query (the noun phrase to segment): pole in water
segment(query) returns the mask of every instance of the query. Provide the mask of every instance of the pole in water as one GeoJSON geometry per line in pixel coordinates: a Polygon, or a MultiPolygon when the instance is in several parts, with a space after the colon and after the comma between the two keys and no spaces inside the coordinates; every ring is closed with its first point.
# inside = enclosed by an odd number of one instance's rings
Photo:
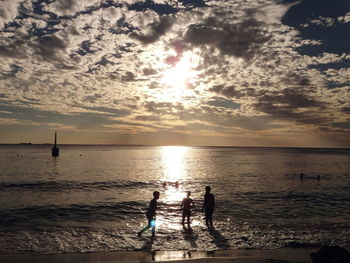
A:
{"type": "Polygon", "coordinates": [[[54,147],[52,149],[52,156],[55,157],[59,156],[59,148],[57,146],[57,132],[55,132],[55,136],[54,147]]]}

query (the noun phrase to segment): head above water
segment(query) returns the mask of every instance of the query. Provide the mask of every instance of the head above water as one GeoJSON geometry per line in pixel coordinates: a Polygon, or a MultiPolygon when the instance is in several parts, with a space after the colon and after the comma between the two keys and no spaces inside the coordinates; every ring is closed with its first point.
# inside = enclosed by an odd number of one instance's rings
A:
{"type": "Polygon", "coordinates": [[[205,189],[207,193],[210,193],[211,189],[211,187],[210,186],[206,186],[205,189]]]}
{"type": "Polygon", "coordinates": [[[159,199],[160,195],[161,194],[157,191],[154,191],[153,194],[154,199],[159,199]]]}

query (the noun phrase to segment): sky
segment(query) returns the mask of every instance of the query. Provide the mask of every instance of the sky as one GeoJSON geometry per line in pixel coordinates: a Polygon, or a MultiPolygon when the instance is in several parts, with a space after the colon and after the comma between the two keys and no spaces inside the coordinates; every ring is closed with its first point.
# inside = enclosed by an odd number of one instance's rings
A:
{"type": "Polygon", "coordinates": [[[117,144],[186,145],[321,147],[350,147],[350,1],[346,0],[177,0],[36,0],[0,0],[0,143],[18,143],[22,142],[43,143],[52,142],[55,130],[60,144],[117,144]]]}

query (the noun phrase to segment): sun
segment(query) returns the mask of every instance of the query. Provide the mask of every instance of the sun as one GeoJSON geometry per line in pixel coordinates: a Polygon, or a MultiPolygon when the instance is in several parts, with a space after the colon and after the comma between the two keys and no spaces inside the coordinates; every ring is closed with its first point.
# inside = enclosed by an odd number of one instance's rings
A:
{"type": "Polygon", "coordinates": [[[185,51],[181,56],[179,60],[175,65],[167,66],[161,75],[160,83],[162,86],[162,92],[160,95],[160,99],[165,101],[174,102],[180,102],[187,97],[194,96],[195,94],[192,88],[193,83],[197,81],[200,71],[196,69],[199,64],[199,57],[190,51],[185,51]]]}

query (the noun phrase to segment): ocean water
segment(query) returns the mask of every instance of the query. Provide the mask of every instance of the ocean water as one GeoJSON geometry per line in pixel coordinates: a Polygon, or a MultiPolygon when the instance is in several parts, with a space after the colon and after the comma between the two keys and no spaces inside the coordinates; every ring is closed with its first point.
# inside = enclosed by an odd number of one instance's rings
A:
{"type": "Polygon", "coordinates": [[[162,251],[166,250],[207,251],[229,249],[299,247],[318,246],[324,244],[350,246],[350,149],[252,148],[217,147],[170,147],[74,146],[60,146],[60,154],[58,158],[51,157],[51,145],[1,145],[0,153],[0,253],[5,254],[94,252],[124,250],[162,251]],[[160,191],[159,208],[157,216],[157,239],[150,239],[151,233],[147,232],[141,237],[137,237],[137,232],[146,225],[145,212],[155,190],[160,191]],[[213,217],[215,230],[210,232],[206,229],[201,211],[204,189],[209,184],[216,199],[216,209],[213,217]],[[195,205],[192,218],[192,231],[184,230],[181,225],[180,203],[186,192],[191,191],[195,205]],[[304,173],[304,180],[300,180],[300,173],[304,173]],[[175,181],[180,183],[178,189],[174,185],[175,181]]]}

